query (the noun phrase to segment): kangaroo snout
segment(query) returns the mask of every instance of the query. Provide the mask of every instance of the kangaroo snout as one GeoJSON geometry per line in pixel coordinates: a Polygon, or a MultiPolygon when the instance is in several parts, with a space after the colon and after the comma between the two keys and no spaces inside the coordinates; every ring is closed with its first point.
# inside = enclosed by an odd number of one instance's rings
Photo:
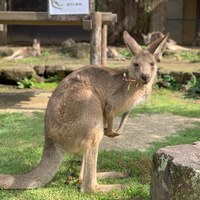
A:
{"type": "Polygon", "coordinates": [[[141,75],[141,79],[144,83],[148,83],[150,79],[150,76],[147,74],[143,74],[141,75]]]}

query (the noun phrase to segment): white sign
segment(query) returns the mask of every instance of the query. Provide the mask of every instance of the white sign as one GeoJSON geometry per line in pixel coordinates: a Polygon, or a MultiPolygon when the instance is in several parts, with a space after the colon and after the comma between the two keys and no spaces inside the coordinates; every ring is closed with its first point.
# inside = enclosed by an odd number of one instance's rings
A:
{"type": "Polygon", "coordinates": [[[65,15],[82,14],[89,14],[89,0],[49,0],[49,7],[50,15],[65,15]]]}

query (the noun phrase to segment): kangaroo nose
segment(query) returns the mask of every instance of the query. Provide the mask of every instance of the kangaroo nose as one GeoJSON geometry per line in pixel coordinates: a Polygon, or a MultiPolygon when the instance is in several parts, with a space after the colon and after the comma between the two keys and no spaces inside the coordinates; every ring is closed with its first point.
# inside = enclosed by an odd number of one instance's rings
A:
{"type": "Polygon", "coordinates": [[[142,81],[146,83],[149,81],[150,76],[147,74],[142,74],[141,77],[142,81]]]}

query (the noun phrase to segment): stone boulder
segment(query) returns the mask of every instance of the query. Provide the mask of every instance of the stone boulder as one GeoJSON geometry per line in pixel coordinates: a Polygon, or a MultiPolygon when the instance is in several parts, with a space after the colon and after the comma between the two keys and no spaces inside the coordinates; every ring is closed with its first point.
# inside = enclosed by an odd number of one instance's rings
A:
{"type": "Polygon", "coordinates": [[[196,142],[191,145],[181,145],[169,146],[160,149],[154,154],[153,158],[151,175],[150,196],[152,200],[200,200],[200,142],[196,142]]]}
{"type": "Polygon", "coordinates": [[[196,78],[200,78],[200,72],[193,72],[193,74],[196,78]]]}
{"type": "Polygon", "coordinates": [[[72,69],[66,66],[45,66],[45,72],[44,74],[45,78],[49,78],[56,75],[62,78],[63,78],[68,75],[73,71],[72,69]]]}
{"type": "Polygon", "coordinates": [[[34,69],[37,75],[42,76],[44,76],[45,70],[45,66],[41,65],[37,65],[33,67],[35,68],[34,69]]]}
{"type": "Polygon", "coordinates": [[[27,67],[23,68],[5,68],[0,70],[0,83],[3,84],[12,84],[16,85],[18,81],[20,82],[25,78],[29,78],[27,79],[33,78],[34,74],[34,71],[32,67],[27,67]]]}
{"type": "Polygon", "coordinates": [[[161,77],[162,77],[163,79],[164,75],[169,75],[171,71],[169,70],[164,70],[158,69],[157,74],[161,77]]]}
{"type": "Polygon", "coordinates": [[[88,58],[90,55],[90,44],[88,43],[76,43],[71,39],[67,39],[69,40],[64,41],[61,46],[61,52],[65,54],[67,53],[71,56],[79,59],[88,58]]]}
{"type": "Polygon", "coordinates": [[[170,84],[165,80],[159,80],[161,81],[157,81],[156,84],[160,87],[164,88],[168,88],[168,84],[170,84]]]}
{"type": "Polygon", "coordinates": [[[175,71],[171,71],[169,75],[173,77],[175,78],[173,79],[175,79],[177,83],[183,84],[187,84],[187,81],[193,82],[193,74],[189,72],[175,71]]]}

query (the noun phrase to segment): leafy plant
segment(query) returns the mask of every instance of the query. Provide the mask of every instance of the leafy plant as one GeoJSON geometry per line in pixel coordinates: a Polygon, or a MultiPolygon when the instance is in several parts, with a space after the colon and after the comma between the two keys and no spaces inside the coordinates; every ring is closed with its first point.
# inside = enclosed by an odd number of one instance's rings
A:
{"type": "Polygon", "coordinates": [[[64,78],[62,78],[56,75],[55,75],[51,77],[50,77],[49,81],[52,82],[60,81],[64,78]]]}
{"type": "Polygon", "coordinates": [[[125,49],[126,50],[119,51],[119,55],[120,54],[127,57],[132,57],[131,53],[127,50],[125,49]]]}
{"type": "Polygon", "coordinates": [[[169,88],[173,88],[178,89],[176,88],[180,87],[180,84],[177,84],[177,83],[174,77],[173,77],[169,75],[165,75],[164,74],[163,79],[168,82],[167,88],[168,87],[169,88]]]}
{"type": "Polygon", "coordinates": [[[34,78],[30,79],[26,78],[23,80],[21,81],[23,82],[17,82],[18,86],[18,88],[22,89],[25,88],[30,88],[34,87],[34,84],[36,80],[34,78]]]}
{"type": "MultiPolygon", "coordinates": [[[[119,51],[119,55],[120,54],[127,57],[132,57],[132,54],[126,49],[124,50],[119,51]]],[[[146,46],[141,46],[142,50],[145,50],[146,48],[146,46]]]]}
{"type": "Polygon", "coordinates": [[[200,97],[200,77],[198,80],[194,75],[193,77],[193,82],[188,81],[187,84],[188,86],[189,84],[190,88],[187,93],[187,97],[191,98],[195,98],[195,99],[200,97]]]}
{"type": "Polygon", "coordinates": [[[42,56],[49,56],[50,54],[49,53],[45,51],[46,52],[42,52],[41,55],[42,56]]]}
{"type": "Polygon", "coordinates": [[[194,61],[200,60],[199,59],[198,54],[196,54],[188,52],[182,52],[179,54],[174,54],[174,58],[180,58],[180,57],[185,60],[194,61]]]}

